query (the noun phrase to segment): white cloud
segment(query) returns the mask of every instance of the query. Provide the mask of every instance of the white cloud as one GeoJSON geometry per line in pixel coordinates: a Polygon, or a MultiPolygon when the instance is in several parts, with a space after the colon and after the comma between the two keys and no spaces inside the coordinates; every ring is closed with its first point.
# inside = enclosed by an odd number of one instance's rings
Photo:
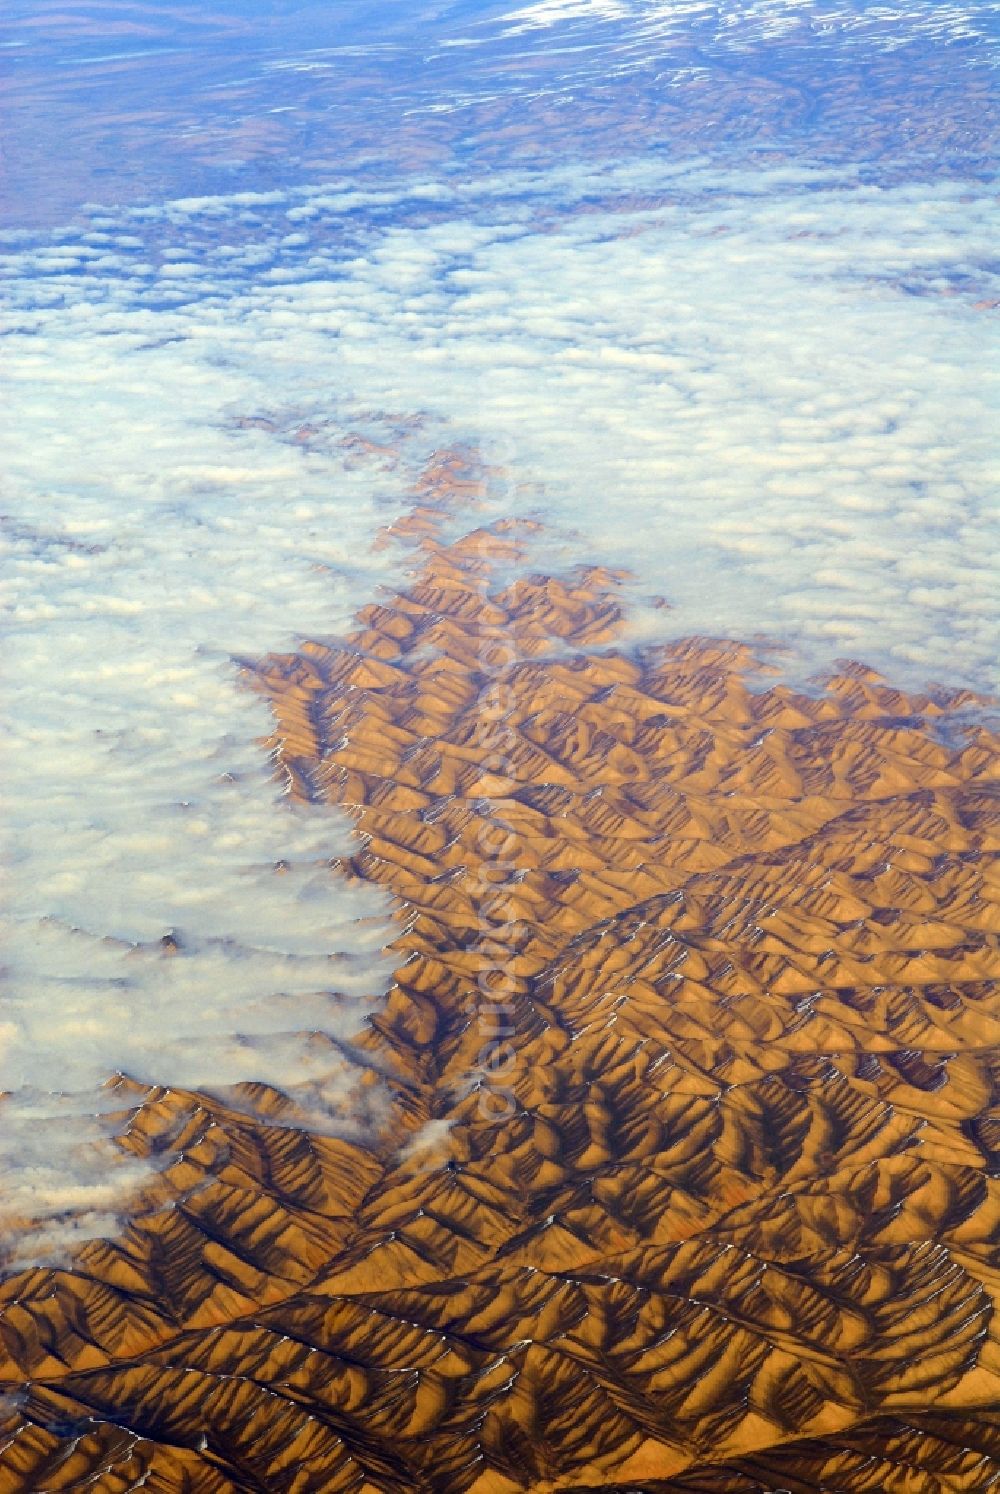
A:
{"type": "Polygon", "coordinates": [[[27,1147],[31,1127],[4,1104],[5,1215],[44,1218],[31,1252],[104,1230],[136,1179],[107,1151],[106,1128],[87,1122],[89,1097],[118,1069],[141,1081],[217,1087],[249,1079],[299,1087],[315,1123],[344,1127],[356,1074],[338,1047],[316,1045],[310,1034],[351,1037],[385,990],[392,964],[381,952],[392,932],[386,899],[373,889],[348,888],[327,865],[350,845],[347,824],[335,812],[296,812],[282,796],[259,742],[272,727],[267,707],[241,686],[234,656],[251,657],[347,626],[355,606],[393,576],[391,556],[376,564],[369,553],[374,530],[401,507],[403,477],[380,471],[378,487],[330,453],[311,453],[231,422],[278,392],[274,380],[219,366],[217,345],[200,352],[194,325],[179,325],[173,312],[118,311],[112,282],[108,305],[76,303],[87,315],[43,314],[7,362],[9,463],[0,537],[8,583],[8,634],[4,676],[4,1040],[0,1048],[0,1089],[31,1097],[38,1113],[53,1090],[78,1094],[81,1119],[39,1129],[66,1144],[27,1147]],[[169,934],[179,947],[170,955],[159,944],[169,934]]]}
{"type": "MultiPolygon", "coordinates": [[[[805,669],[850,652],[906,681],[985,682],[995,662],[997,577],[989,506],[992,389],[977,298],[996,242],[991,201],[966,184],[870,188],[801,166],[754,175],[640,160],[602,170],[568,167],[379,193],[392,224],[345,227],[343,194],[328,189],[256,195],[253,224],[240,200],[189,201],[101,222],[145,257],[108,265],[60,244],[8,243],[14,327],[6,366],[8,474],[0,536],[9,577],[10,631],[4,683],[10,994],[4,1003],[0,1087],[35,1097],[60,1089],[87,1097],[116,1069],[169,1084],[304,1081],[317,1124],[340,1125],[351,1094],[350,1062],[338,1048],[386,986],[387,903],[374,891],[349,890],[324,865],[347,846],[345,823],[331,813],[295,814],[269,781],[258,740],[270,727],[265,707],[240,689],[234,660],[344,630],[355,606],[395,577],[399,559],[369,551],[376,528],[401,510],[409,468],[439,430],[484,443],[512,470],[495,506],[544,513],[555,525],[540,553],[553,563],[594,556],[636,571],[635,596],[664,593],[677,605],[664,624],[677,632],[770,633],[797,647],[805,669]],[[382,439],[403,440],[375,411],[428,418],[402,465],[360,463],[337,444],[352,424],[371,420],[382,439]],[[182,273],[171,293],[145,273],[152,258],[182,273]],[[321,433],[302,447],[283,437],[308,416],[321,433]],[[279,254],[291,279],[277,283],[259,268],[279,254]],[[264,410],[274,431],[234,420],[264,410]],[[641,192],[652,199],[641,211],[616,199],[641,192]],[[157,941],[173,930],[179,951],[166,955],[157,941]]],[[[16,1196],[61,1197],[90,1176],[71,1146],[50,1150],[45,1163],[8,1145],[16,1196]]],[[[101,1190],[80,1202],[78,1229],[106,1228],[110,1208],[101,1190]]]]}

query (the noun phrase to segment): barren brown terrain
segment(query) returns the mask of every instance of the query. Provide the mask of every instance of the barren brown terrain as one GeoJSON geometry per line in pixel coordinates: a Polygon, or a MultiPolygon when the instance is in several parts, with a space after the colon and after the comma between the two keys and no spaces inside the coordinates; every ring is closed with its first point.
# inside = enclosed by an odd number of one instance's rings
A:
{"type": "Polygon", "coordinates": [[[1000,944],[998,747],[967,692],[905,694],[853,663],[811,693],[747,683],[756,661],[742,642],[676,637],[638,651],[624,648],[619,578],[595,565],[560,577],[526,571],[519,528],[499,522],[455,537],[457,516],[474,513],[481,475],[469,454],[445,451],[426,470],[412,512],[385,535],[413,552],[411,584],[363,609],[350,637],[263,660],[246,678],[273,703],[276,760],[296,798],[344,806],[356,824],[356,851],[330,873],[382,883],[399,901],[396,981],[351,1055],[388,1096],[386,1124],[366,1145],[297,1128],[293,1098],[250,1086],[226,1100],[119,1080],[123,1148],[173,1157],[117,1240],[83,1246],[70,1269],[21,1271],[1,1285],[0,1490],[507,1494],[556,1490],[725,1494],[982,1494],[1000,1483],[1000,944]]]}

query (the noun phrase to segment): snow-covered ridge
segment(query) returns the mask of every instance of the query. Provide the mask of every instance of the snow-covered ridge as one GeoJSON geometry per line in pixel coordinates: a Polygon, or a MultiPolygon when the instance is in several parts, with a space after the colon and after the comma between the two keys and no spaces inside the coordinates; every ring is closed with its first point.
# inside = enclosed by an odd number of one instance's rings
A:
{"type": "Polygon", "coordinates": [[[892,50],[915,40],[947,42],[996,39],[999,7],[996,3],[940,4],[933,0],[909,0],[903,4],[875,4],[860,0],[599,0],[597,0],[542,0],[507,12],[495,21],[505,35],[525,34],[575,23],[620,23],[651,38],[678,37],[697,31],[700,40],[723,48],[744,49],[768,39],[802,35],[852,37],[880,50],[892,50]]]}

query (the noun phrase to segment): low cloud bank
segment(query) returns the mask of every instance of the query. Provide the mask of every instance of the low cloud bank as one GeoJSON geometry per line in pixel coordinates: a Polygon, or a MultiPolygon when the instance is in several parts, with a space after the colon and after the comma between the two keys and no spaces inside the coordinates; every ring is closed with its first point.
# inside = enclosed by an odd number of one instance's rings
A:
{"type": "Polygon", "coordinates": [[[284,797],[261,742],[273,726],[267,707],[241,684],[238,659],[344,628],[358,603],[394,576],[394,560],[371,557],[373,533],[404,502],[405,470],[364,473],[336,445],[309,454],[263,425],[242,425],[234,412],[257,408],[266,378],[216,367],[166,313],[116,325],[78,300],[73,314],[34,329],[7,364],[15,394],[2,537],[9,582],[8,641],[4,671],[4,997],[0,1027],[0,1089],[13,1097],[4,1103],[4,1217],[36,1220],[21,1249],[47,1258],[63,1244],[101,1232],[137,1183],[137,1168],[115,1159],[100,1087],[119,1070],[140,1082],[220,1088],[248,1080],[299,1088],[314,1124],[342,1130],[358,1073],[336,1045],[356,1032],[387,986],[392,963],[382,952],[392,932],[387,898],[345,885],[328,864],[350,846],[349,825],[338,812],[295,810],[284,797]]]}
{"type": "MultiPolygon", "coordinates": [[[[965,183],[877,189],[803,166],[751,174],[643,160],[607,172],[564,169],[386,190],[377,201],[331,189],[196,200],[96,220],[73,237],[11,242],[7,268],[16,317],[7,359],[9,472],[2,530],[11,594],[5,688],[8,991],[0,1036],[0,1087],[35,1109],[54,1091],[93,1097],[111,1072],[172,1084],[307,1083],[319,1124],[334,1124],[351,1084],[350,1062],[295,1033],[348,1037],[387,985],[388,907],[376,891],[346,888],[327,866],[348,845],[345,821],[322,812],[295,813],[269,778],[259,741],[270,726],[265,709],[240,688],[235,660],[342,630],[356,605],[398,577],[399,558],[370,550],[376,528],[403,508],[410,469],[442,429],[501,452],[513,475],[501,503],[551,521],[555,558],[599,558],[633,568],[635,598],[662,592],[676,604],[669,628],[786,640],[801,671],[851,653],[914,685],[934,675],[980,687],[992,678],[1000,587],[987,503],[994,380],[981,336],[995,239],[990,199],[965,183]],[[361,459],[348,434],[367,422],[389,454],[361,459]]],[[[113,1209],[102,1179],[70,1144],[36,1147],[10,1143],[1,1159],[19,1199],[52,1220],[76,1211],[75,1231],[103,1232],[113,1209]]],[[[53,1101],[51,1136],[68,1133],[53,1101]]]]}

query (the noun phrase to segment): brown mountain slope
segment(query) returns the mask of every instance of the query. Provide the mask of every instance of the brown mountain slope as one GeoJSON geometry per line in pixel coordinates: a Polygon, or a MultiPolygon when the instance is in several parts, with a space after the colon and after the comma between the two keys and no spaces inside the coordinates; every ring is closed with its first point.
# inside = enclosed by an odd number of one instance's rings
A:
{"type": "MultiPolygon", "coordinates": [[[[406,592],[363,610],[351,638],[264,661],[252,674],[276,712],[275,750],[296,796],[346,805],[357,825],[357,853],[336,873],[381,882],[400,899],[397,981],[357,1046],[391,1105],[384,1132],[368,1147],[295,1129],[294,1100],[248,1086],[232,1102],[121,1083],[124,1146],[179,1154],[158,1178],[152,1205],[114,1242],[84,1247],[73,1271],[25,1271],[0,1286],[4,1381],[27,1390],[0,1402],[0,1489],[497,1493],[552,1490],[980,1494],[1000,1483],[1000,1054],[997,742],[984,729],[947,729],[969,696],[906,696],[852,664],[815,694],[748,689],[749,650],[736,643],[686,638],[634,655],[614,647],[621,620],[616,577],[595,567],[561,578],[519,572],[517,530],[501,525],[445,542],[435,501],[395,528],[419,559],[406,592]]],[[[427,493],[470,496],[458,455],[439,461],[427,493]]]]}

